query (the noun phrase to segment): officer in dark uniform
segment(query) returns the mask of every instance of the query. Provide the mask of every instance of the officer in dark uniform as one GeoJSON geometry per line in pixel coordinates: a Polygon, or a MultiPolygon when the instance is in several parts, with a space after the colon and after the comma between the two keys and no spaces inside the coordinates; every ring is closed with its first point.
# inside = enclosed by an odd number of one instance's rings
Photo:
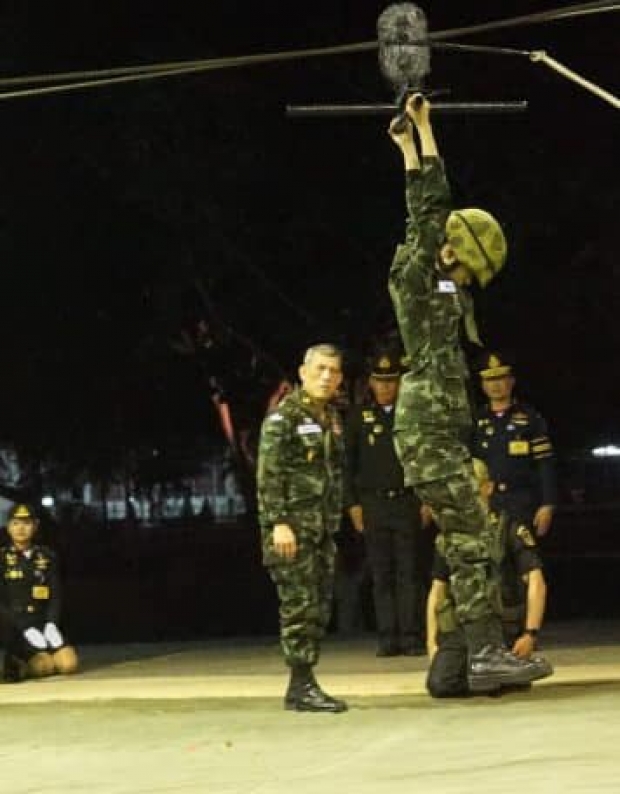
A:
{"type": "Polygon", "coordinates": [[[511,518],[534,528],[537,535],[542,536],[549,530],[557,497],[557,488],[554,455],[545,420],[533,407],[514,398],[513,393],[515,381],[511,365],[497,353],[489,353],[484,357],[480,371],[482,388],[489,401],[479,412],[474,430],[473,455],[486,463],[496,487],[490,504],[494,511],[508,514],[511,518]]]}
{"type": "Polygon", "coordinates": [[[11,543],[0,548],[0,627],[5,649],[4,680],[12,682],[27,676],[40,677],[57,673],[72,673],[77,669],[78,660],[74,649],[67,644],[59,627],[61,607],[60,580],[56,555],[49,548],[35,543],[34,537],[38,527],[38,520],[33,509],[26,504],[17,504],[9,512],[7,531],[11,543]]]}
{"type": "Polygon", "coordinates": [[[403,470],[393,444],[393,428],[395,405],[401,376],[400,357],[393,353],[383,353],[373,360],[369,383],[372,399],[364,404],[350,407],[345,427],[345,443],[347,458],[345,473],[345,506],[356,530],[364,534],[373,584],[373,593],[379,644],[377,656],[416,655],[424,653],[424,628],[425,578],[421,557],[422,533],[419,501],[411,488],[405,488],[403,470]]]}

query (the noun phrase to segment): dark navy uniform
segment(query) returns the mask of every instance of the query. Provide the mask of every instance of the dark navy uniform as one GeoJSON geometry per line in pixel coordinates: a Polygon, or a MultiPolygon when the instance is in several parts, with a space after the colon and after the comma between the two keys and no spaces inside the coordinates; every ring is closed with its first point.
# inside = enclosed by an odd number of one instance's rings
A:
{"type": "MultiPolygon", "coordinates": [[[[528,526],[512,520],[504,513],[501,517],[494,513],[491,516],[491,526],[495,528],[503,550],[501,565],[501,584],[503,607],[502,620],[506,644],[510,647],[525,628],[527,587],[524,581],[525,576],[536,570],[542,570],[543,566],[533,533],[528,526]]],[[[463,632],[456,622],[453,603],[448,590],[445,603],[441,605],[438,614],[438,647],[428,672],[427,685],[430,692],[436,697],[444,697],[464,695],[468,693],[467,673],[467,646],[463,632]]],[[[439,548],[434,557],[432,571],[432,578],[446,583],[450,582],[450,569],[439,548]]]]}
{"type": "Polygon", "coordinates": [[[33,627],[42,631],[47,623],[58,624],[61,610],[61,594],[57,560],[53,551],[46,547],[34,544],[28,551],[19,551],[12,546],[0,547],[0,620],[2,624],[2,632],[7,649],[18,658],[26,660],[38,651],[22,638],[25,631],[33,627]]]}
{"type": "MultiPolygon", "coordinates": [[[[411,488],[405,488],[403,470],[396,454],[393,442],[394,406],[380,406],[372,400],[362,405],[350,406],[345,427],[345,442],[347,461],[345,472],[345,508],[358,504],[362,507],[367,554],[373,581],[373,594],[380,651],[411,653],[423,648],[425,587],[425,574],[422,568],[421,552],[422,534],[419,501],[411,488]]],[[[375,364],[372,375],[377,378],[399,378],[400,365],[388,356],[380,356],[375,364]]]]}
{"type": "MultiPolygon", "coordinates": [[[[504,411],[494,411],[488,404],[479,411],[474,428],[472,450],[473,456],[483,460],[495,485],[491,506],[493,510],[507,514],[515,520],[531,525],[535,512],[543,505],[554,506],[557,502],[557,487],[554,454],[546,422],[539,412],[529,405],[513,399],[511,403],[504,411]]],[[[489,354],[481,372],[482,380],[512,376],[511,367],[496,354],[489,354]]]]}

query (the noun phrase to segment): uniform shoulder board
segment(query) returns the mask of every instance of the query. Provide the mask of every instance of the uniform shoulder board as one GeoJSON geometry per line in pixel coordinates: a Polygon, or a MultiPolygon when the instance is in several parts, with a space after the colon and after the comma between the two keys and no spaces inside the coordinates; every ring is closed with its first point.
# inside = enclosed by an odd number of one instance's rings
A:
{"type": "Polygon", "coordinates": [[[267,417],[268,421],[273,421],[275,422],[282,421],[284,417],[283,416],[282,414],[278,412],[274,412],[267,417]]]}
{"type": "Polygon", "coordinates": [[[530,547],[536,547],[536,542],[529,528],[522,524],[517,530],[517,536],[521,539],[525,546],[530,547]]]}

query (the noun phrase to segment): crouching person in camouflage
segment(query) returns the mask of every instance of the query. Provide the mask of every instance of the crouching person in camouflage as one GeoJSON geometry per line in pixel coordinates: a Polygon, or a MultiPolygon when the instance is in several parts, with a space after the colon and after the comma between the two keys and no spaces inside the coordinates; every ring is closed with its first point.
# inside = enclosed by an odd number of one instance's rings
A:
{"type": "Polygon", "coordinates": [[[286,663],[290,669],[290,681],[285,698],[285,708],[298,711],[343,712],[347,707],[345,703],[326,694],[316,681],[312,670],[319,660],[321,640],[327,627],[331,612],[334,576],[335,546],[333,535],[339,526],[342,512],[342,475],[344,454],[341,423],[335,408],[328,404],[342,382],[341,353],[332,345],[320,344],[309,349],[299,370],[301,386],[288,395],[264,420],[260,437],[258,471],[258,500],[264,562],[278,591],[281,643],[286,663]]]}
{"type": "Polygon", "coordinates": [[[459,338],[462,326],[470,342],[479,344],[471,297],[465,288],[475,279],[484,288],[504,265],[507,244],[500,226],[490,214],[478,209],[451,211],[449,190],[431,126],[429,102],[417,94],[407,102],[407,125],[403,132],[392,122],[389,132],[404,157],[408,217],[405,242],[398,246],[390,271],[389,288],[405,350],[409,360],[409,370],[402,378],[394,425],[395,444],[405,472],[406,484],[414,487],[423,503],[430,507],[442,532],[456,614],[468,646],[468,679],[470,691],[492,691],[500,685],[521,685],[550,674],[552,668],[541,658],[520,659],[503,646],[498,566],[488,545],[487,516],[474,478],[468,442],[473,424],[468,394],[468,370],[459,338]],[[412,133],[414,123],[421,152],[421,161],[412,133]]]}

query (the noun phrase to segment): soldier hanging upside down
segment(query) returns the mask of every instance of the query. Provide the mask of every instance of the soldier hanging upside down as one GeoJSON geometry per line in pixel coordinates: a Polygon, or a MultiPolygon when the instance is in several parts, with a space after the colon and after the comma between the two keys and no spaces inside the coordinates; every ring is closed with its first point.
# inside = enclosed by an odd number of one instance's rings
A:
{"type": "Polygon", "coordinates": [[[402,379],[394,426],[395,445],[404,468],[406,485],[414,486],[422,502],[430,506],[442,532],[456,614],[466,638],[469,655],[468,683],[472,691],[494,690],[498,684],[517,685],[550,675],[552,669],[544,659],[520,659],[503,647],[498,567],[488,546],[487,517],[474,478],[468,442],[473,421],[468,395],[468,370],[459,337],[462,323],[469,341],[479,344],[471,297],[465,288],[475,279],[484,288],[504,265],[507,250],[505,237],[496,219],[480,208],[451,211],[449,189],[432,130],[429,102],[416,94],[407,101],[407,126],[401,133],[393,120],[389,132],[404,157],[408,217],[405,242],[398,246],[389,274],[389,288],[410,368],[402,379]],[[421,161],[413,137],[412,121],[416,128],[422,155],[421,161]]]}

